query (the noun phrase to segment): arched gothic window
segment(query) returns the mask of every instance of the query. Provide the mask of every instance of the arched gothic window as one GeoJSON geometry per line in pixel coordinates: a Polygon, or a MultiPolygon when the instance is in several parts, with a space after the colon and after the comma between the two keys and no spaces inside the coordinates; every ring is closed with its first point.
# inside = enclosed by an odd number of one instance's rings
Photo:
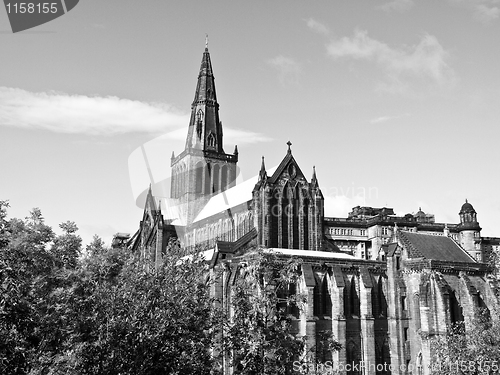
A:
{"type": "Polygon", "coordinates": [[[203,164],[202,162],[198,162],[196,165],[195,170],[195,193],[202,193],[203,181],[203,164]]]}
{"type": "Polygon", "coordinates": [[[216,147],[216,139],[213,133],[210,133],[207,138],[207,145],[210,147],[216,147]]]}
{"type": "Polygon", "coordinates": [[[201,139],[202,134],[202,130],[203,116],[204,115],[202,109],[198,110],[196,118],[196,129],[198,138],[201,139]]]}
{"type": "Polygon", "coordinates": [[[360,357],[360,353],[358,348],[355,343],[351,342],[347,345],[346,356],[346,363],[349,365],[347,369],[347,374],[350,375],[356,375],[360,374],[359,367],[360,357]]]}
{"type": "Polygon", "coordinates": [[[454,291],[450,291],[449,293],[450,315],[450,319],[452,324],[455,324],[464,321],[463,312],[462,308],[458,300],[454,291]]]}
{"type": "Polygon", "coordinates": [[[220,172],[220,168],[218,164],[215,164],[213,168],[213,192],[217,192],[219,189],[220,172]]]}
{"type": "Polygon", "coordinates": [[[228,168],[227,165],[223,165],[221,169],[221,191],[225,191],[227,187],[228,172],[228,168]]]}
{"type": "Polygon", "coordinates": [[[211,176],[211,167],[210,163],[207,163],[204,169],[204,193],[206,194],[210,194],[211,192],[211,185],[210,187],[211,180],[210,182],[211,176]]]}

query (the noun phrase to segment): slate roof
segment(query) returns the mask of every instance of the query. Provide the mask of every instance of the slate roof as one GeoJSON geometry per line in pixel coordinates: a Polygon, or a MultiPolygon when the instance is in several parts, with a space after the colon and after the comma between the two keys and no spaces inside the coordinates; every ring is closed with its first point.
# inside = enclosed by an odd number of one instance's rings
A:
{"type": "Polygon", "coordinates": [[[453,240],[446,236],[439,236],[415,233],[404,231],[399,231],[399,239],[405,246],[408,251],[409,258],[421,258],[444,261],[471,263],[476,263],[476,261],[453,240]]]}

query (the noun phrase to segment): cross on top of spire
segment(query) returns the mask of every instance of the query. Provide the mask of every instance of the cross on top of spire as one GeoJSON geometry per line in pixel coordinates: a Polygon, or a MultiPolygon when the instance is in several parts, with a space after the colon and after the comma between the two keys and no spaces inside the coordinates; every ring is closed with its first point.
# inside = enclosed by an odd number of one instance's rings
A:
{"type": "Polygon", "coordinates": [[[205,45],[205,50],[208,50],[208,40],[209,42],[208,34],[206,34],[205,45]]]}

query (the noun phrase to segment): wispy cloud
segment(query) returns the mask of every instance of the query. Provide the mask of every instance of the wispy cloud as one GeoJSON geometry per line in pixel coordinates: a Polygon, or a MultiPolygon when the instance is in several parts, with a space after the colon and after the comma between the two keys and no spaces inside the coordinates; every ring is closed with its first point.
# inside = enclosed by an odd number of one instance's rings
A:
{"type": "Polygon", "coordinates": [[[447,63],[448,53],[434,36],[425,34],[417,45],[393,48],[385,43],[369,37],[367,31],[355,30],[353,37],[344,37],[330,42],[327,46],[327,54],[335,59],[348,58],[375,62],[384,70],[389,81],[385,84],[386,88],[391,88],[391,86],[402,87],[406,85],[405,79],[412,77],[426,77],[440,86],[454,81],[454,72],[447,63]]]}
{"type": "Polygon", "coordinates": [[[301,71],[301,65],[293,59],[285,56],[279,55],[267,61],[268,63],[278,71],[278,77],[282,85],[287,86],[290,84],[298,84],[298,77],[301,71]]]}
{"type": "Polygon", "coordinates": [[[260,133],[253,132],[240,129],[224,127],[224,140],[226,144],[238,144],[238,145],[272,141],[273,139],[260,133]]]}
{"type": "Polygon", "coordinates": [[[330,31],[328,27],[321,23],[317,21],[312,18],[310,18],[306,20],[307,24],[308,27],[312,30],[320,34],[325,35],[329,35],[330,33],[330,31]]]}
{"type": "Polygon", "coordinates": [[[406,114],[391,116],[380,116],[375,118],[371,120],[370,121],[371,124],[377,124],[384,123],[389,121],[394,120],[401,118],[410,116],[410,114],[406,114]]]}
{"type": "Polygon", "coordinates": [[[478,4],[475,9],[474,15],[476,19],[485,24],[488,24],[495,20],[499,18],[500,14],[500,10],[498,7],[489,5],[482,4],[478,4]]]}
{"type": "Polygon", "coordinates": [[[387,12],[395,11],[400,12],[405,12],[411,9],[414,5],[414,1],[412,0],[394,0],[392,1],[384,4],[378,7],[380,9],[387,12]]]}
{"type": "Polygon", "coordinates": [[[76,95],[52,92],[35,93],[17,88],[0,87],[0,125],[27,128],[37,128],[62,133],[81,133],[93,135],[110,135],[133,132],[157,133],[186,124],[189,119],[188,115],[170,106],[153,103],[148,103],[115,97],[107,97],[76,95]]]}
{"type": "MultiPolygon", "coordinates": [[[[189,115],[169,105],[154,103],[149,103],[115,97],[107,97],[76,95],[52,92],[35,93],[17,88],[0,87],[0,126],[47,130],[51,132],[108,136],[127,133],[141,133],[160,134],[168,132],[172,139],[185,139],[187,126],[189,122],[189,115]]],[[[258,133],[236,129],[224,128],[226,141],[233,142],[240,144],[268,141],[270,139],[258,133]]]]}
{"type": "Polygon", "coordinates": [[[489,24],[491,23],[500,17],[500,0],[448,0],[449,3],[460,6],[472,12],[474,19],[475,19],[484,24],[489,24]]]}

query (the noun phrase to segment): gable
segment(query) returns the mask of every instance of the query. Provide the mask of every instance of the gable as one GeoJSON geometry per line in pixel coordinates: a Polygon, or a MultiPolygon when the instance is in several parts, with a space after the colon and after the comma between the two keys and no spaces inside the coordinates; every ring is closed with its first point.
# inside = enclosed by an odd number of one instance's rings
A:
{"type": "Polygon", "coordinates": [[[269,183],[274,184],[281,180],[281,181],[292,180],[300,180],[307,181],[307,180],[301,170],[291,153],[288,153],[282,161],[276,170],[268,180],[269,183]]]}

